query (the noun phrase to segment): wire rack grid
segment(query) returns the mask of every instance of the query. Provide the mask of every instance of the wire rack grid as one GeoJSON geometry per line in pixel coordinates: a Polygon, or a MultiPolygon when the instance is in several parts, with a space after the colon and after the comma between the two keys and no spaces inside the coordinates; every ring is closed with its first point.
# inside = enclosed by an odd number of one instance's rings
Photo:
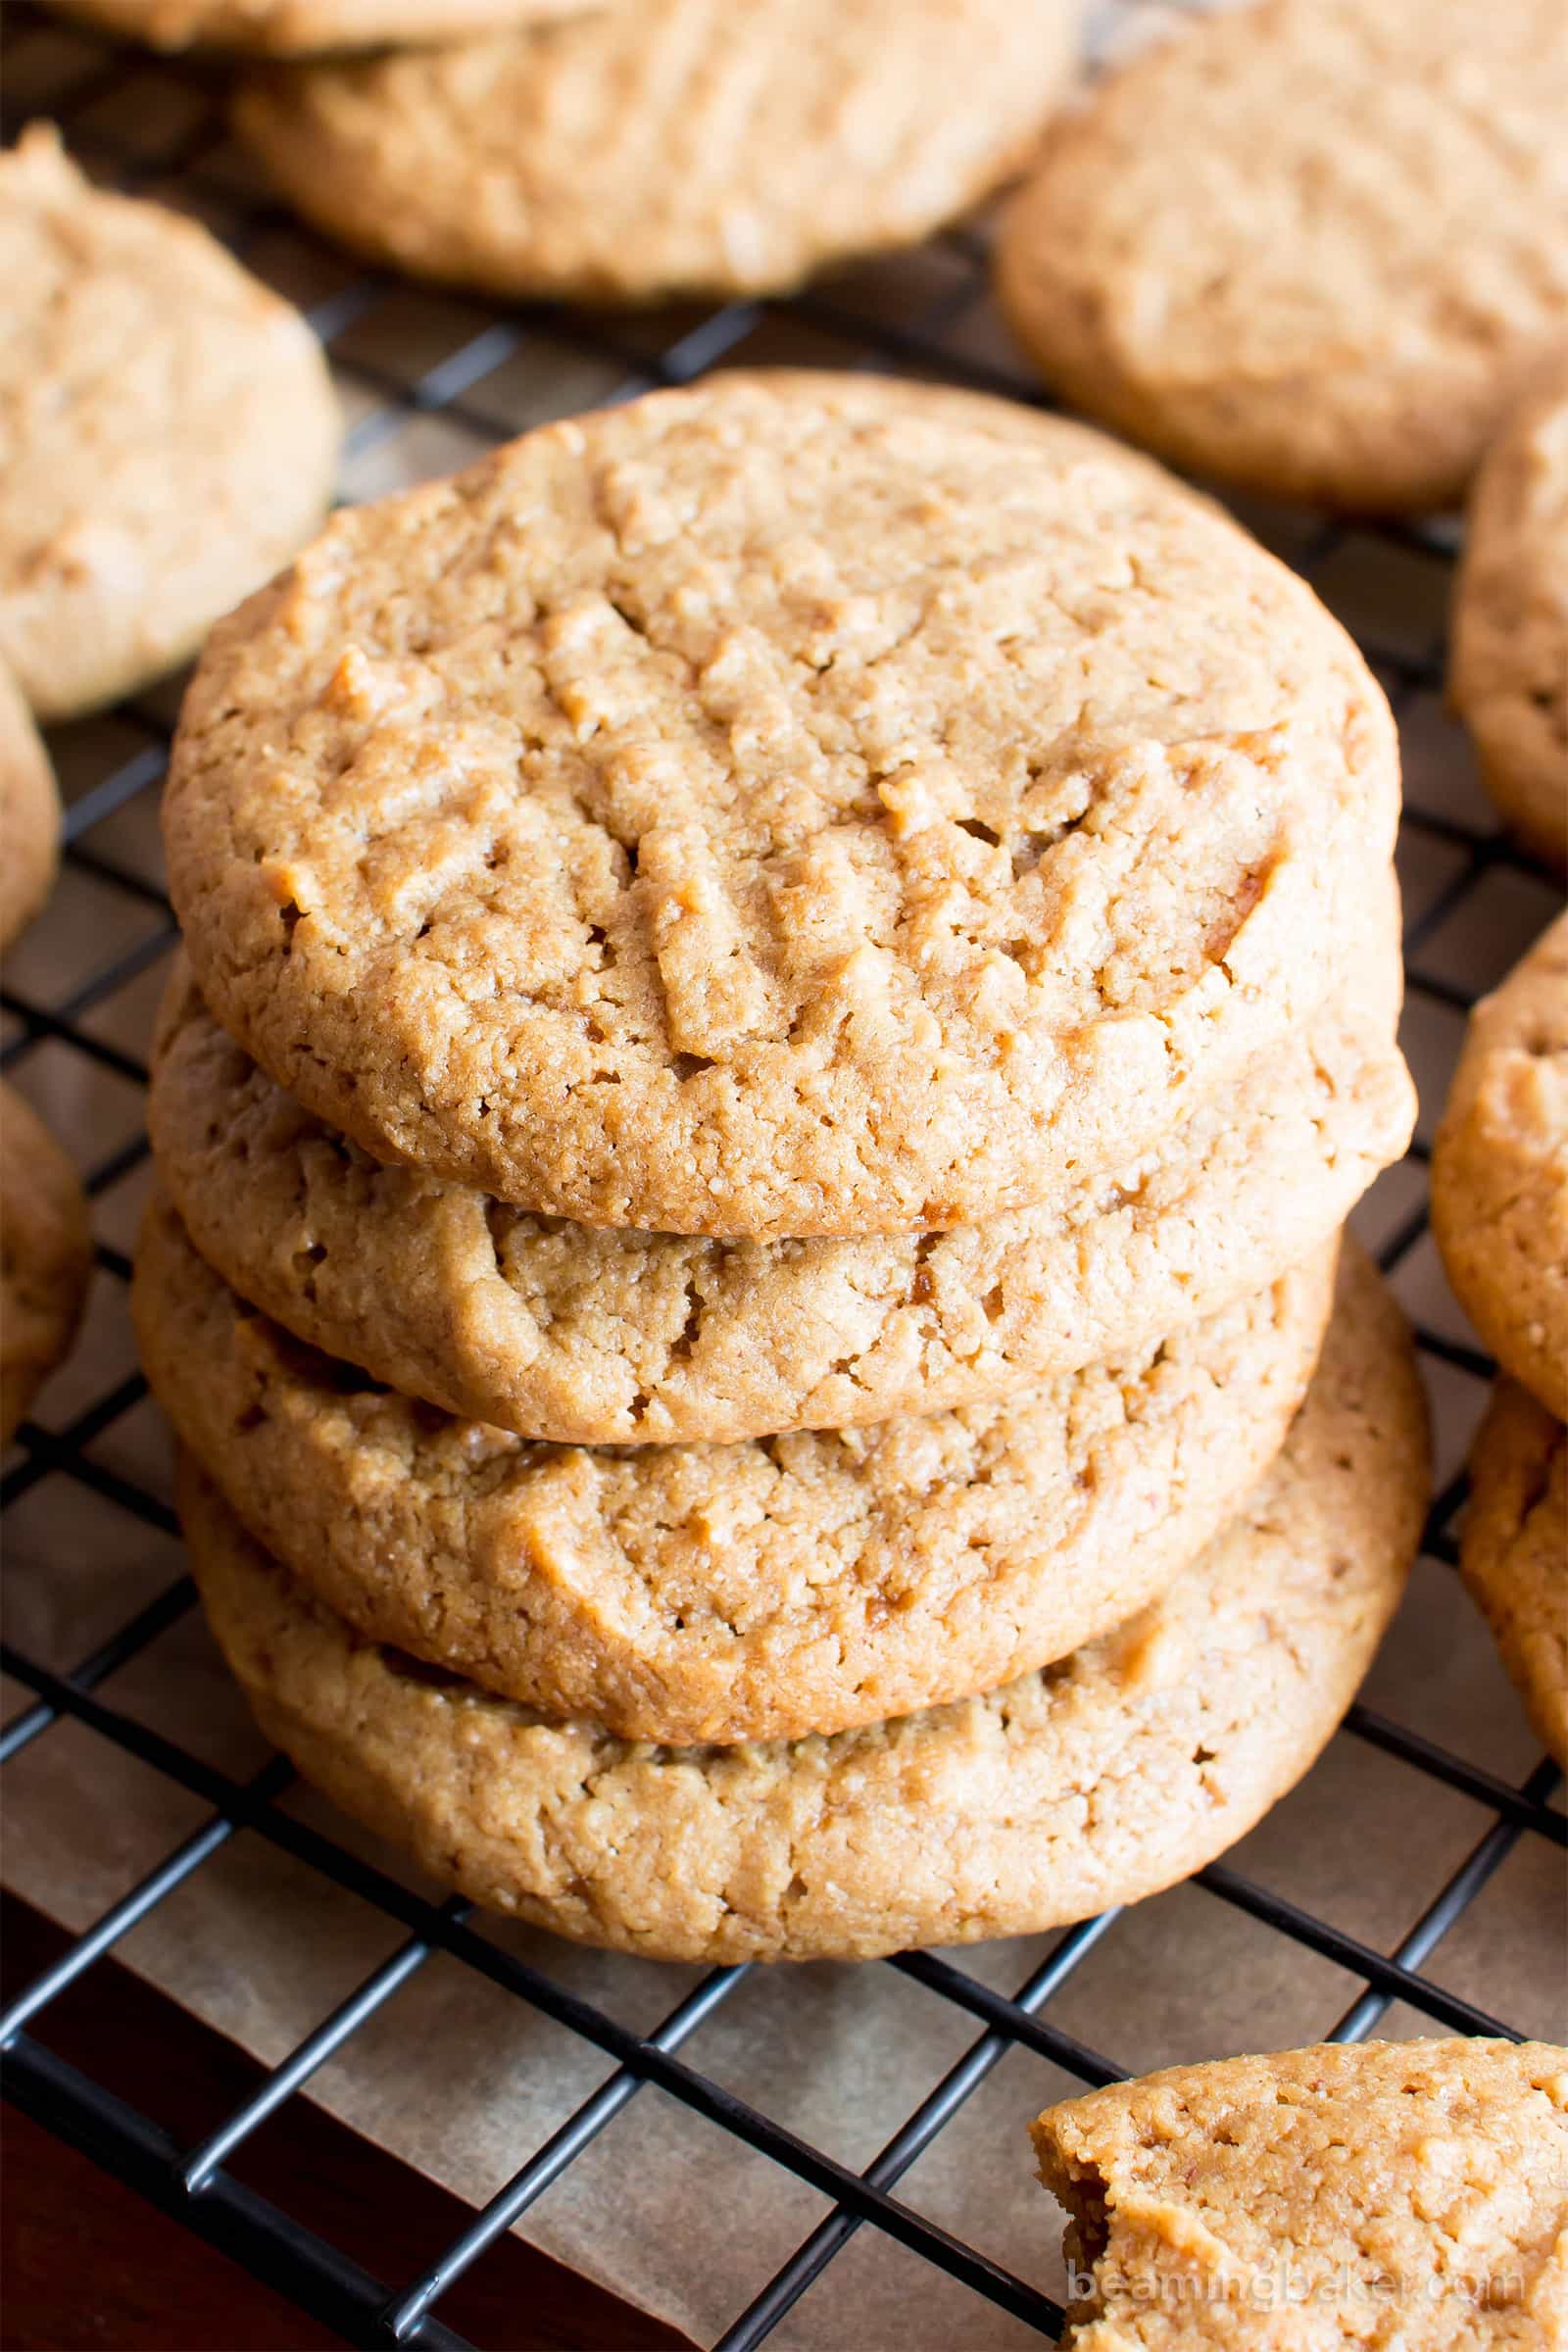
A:
{"type": "MultiPolygon", "coordinates": [[[[114,1703],[114,1681],[192,1607],[190,1581],[180,1576],[68,1670],[9,1644],[0,1662],[23,1697],[0,1737],[6,1763],[72,1723],[176,1785],[206,1810],[202,1824],[99,1916],[0,2019],[4,2090],[20,2105],[355,2343],[461,2347],[440,2301],[650,2084],[821,2194],[828,2210],[717,2339],[725,2352],[760,2346],[859,2230],[880,2231],[1049,2339],[1062,2317],[1050,2295],[898,2194],[902,2180],[1010,2050],[1034,2050],[1080,2083],[1103,2083],[1130,2070],[1051,2018],[1069,1981],[1082,1989],[1115,1914],[1064,1933],[1009,1992],[942,1954],[909,1952],[885,1963],[973,2022],[973,2038],[941,2078],[923,2086],[874,2160],[857,2170],[705,2072],[688,2052],[749,1971],[712,1970],[650,2031],[638,2031],[483,1936],[464,1903],[429,1901],[279,1805],[292,1776],[276,1758],[245,1783],[204,1761],[173,1723],[151,1724],[114,1703]],[[300,2217],[262,2197],[230,2169],[252,2134],[377,2016],[438,1952],[602,2052],[613,2068],[561,2128],[527,2151],[472,2222],[415,2276],[374,2276],[300,2217]],[[403,1939],[200,2144],[190,2145],[52,2052],[44,2036],[51,2003],[235,1838],[262,1839],[381,1911],[403,1939]]],[[[872,367],[1039,399],[986,308],[984,235],[968,227],[782,305],[741,303],[631,320],[475,307],[416,293],[318,245],[265,197],[226,142],[219,86],[200,69],[131,57],[18,7],[7,25],[8,137],[28,115],[51,114],[83,163],[108,184],[175,201],[203,216],[239,256],[301,302],[331,357],[351,421],[344,486],[355,497],[456,464],[546,416],[691,379],[725,362],[872,367]]],[[[174,702],[169,694],[131,700],[68,760],[67,870],[99,892],[109,952],[60,989],[7,987],[0,1062],[26,1085],[29,1061],[54,1051],[119,1086],[141,1088],[146,1064],[114,1018],[169,955],[175,928],[155,865],[122,852],[127,817],[156,807],[174,702]]],[[[1347,1973],[1362,1989],[1324,2034],[1359,2039],[1398,2002],[1437,2032],[1513,2034],[1513,2026],[1425,1973],[1428,1959],[1520,1841],[1568,1842],[1548,1762],[1512,1782],[1385,1713],[1357,1704],[1348,1734],[1479,1807],[1484,1829],[1390,1949],[1377,1948],[1226,1863],[1200,1874],[1205,1895],[1347,1973]]],[[[1441,585],[1455,540],[1445,526],[1376,531],[1247,513],[1354,621],[1363,574],[1382,568],[1360,636],[1404,723],[1430,721],[1442,685],[1441,585]],[[1428,586],[1389,628],[1388,566],[1417,568],[1428,586]]],[[[1536,883],[1472,797],[1407,810],[1402,851],[1412,908],[1406,943],[1410,995],[1461,1020],[1475,991],[1430,955],[1491,884],[1530,894],[1536,883]]],[[[86,1489],[131,1526],[175,1532],[168,1502],[119,1466],[102,1443],[145,1398],[141,1376],[127,1370],[55,1427],[25,1423],[0,1485],[7,1512],[40,1490],[86,1489]]],[[[1426,1244],[1425,1145],[1416,1144],[1378,1251],[1394,1278],[1426,1244]]],[[[1428,1365],[1479,1385],[1491,1369],[1459,1328],[1421,1326],[1428,1365]]],[[[95,1204],[134,1180],[147,1152],[139,1127],[86,1171],[95,1204]]],[[[1453,1476],[1433,1505],[1427,1549],[1450,1566],[1463,1481],[1453,1476]]],[[[102,1283],[120,1289],[130,1271],[123,1249],[99,1243],[102,1283]]]]}

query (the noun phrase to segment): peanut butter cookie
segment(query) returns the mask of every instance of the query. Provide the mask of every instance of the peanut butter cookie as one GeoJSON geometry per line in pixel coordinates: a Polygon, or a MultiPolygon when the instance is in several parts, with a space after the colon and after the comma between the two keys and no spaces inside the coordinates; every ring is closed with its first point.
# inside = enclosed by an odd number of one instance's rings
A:
{"type": "Polygon", "coordinates": [[[1073,0],[625,0],[612,10],[450,50],[325,64],[255,78],[240,91],[235,122],[292,203],[333,237],[406,271],[506,295],[601,302],[780,291],[832,261],[916,241],[986,193],[1023,161],[1073,71],[1082,8],[1073,0]]]}
{"type": "Polygon", "coordinates": [[[66,717],[116,698],[183,661],[217,617],[270,575],[318,526],[329,494],[341,427],[320,349],[294,310],[242,270],[199,224],[160,206],[95,190],[65,156],[52,129],[35,123],[0,161],[0,281],[5,287],[5,333],[0,338],[0,654],[38,717],[66,717]]]}
{"type": "Polygon", "coordinates": [[[828,380],[731,377],[547,427],[452,480],[338,515],[310,552],[215,631],[186,700],[164,807],[172,892],[207,1004],[277,1083],[378,1158],[413,1162],[534,1210],[591,1224],[760,1238],[937,1229],[1005,1213],[1127,1162],[1305,1023],[1329,991],[1351,905],[1388,857],[1398,794],[1390,711],[1353,647],[1302,583],[1206,506],[1099,438],[993,404],[994,425],[828,380]]]}
{"type": "Polygon", "coordinates": [[[1033,2128],[1043,2182],[1070,2213],[1065,2248],[1076,2287],[1064,2343],[1077,2352],[1199,2352],[1204,2347],[1289,2345],[1300,2352],[1379,2345],[1409,2352],[1551,2352],[1562,2343],[1564,2230],[1568,2218],[1568,2051],[1551,2045],[1458,2038],[1317,2047],[1185,2066],[1108,2086],[1047,2110],[1033,2128]]]}
{"type": "Polygon", "coordinates": [[[1433,1227],[1450,1282],[1483,1339],[1507,1371],[1535,1393],[1559,1421],[1568,1417],[1568,918],[1566,913],[1552,924],[1497,990],[1476,1005],[1434,1147],[1431,1200],[1433,1227]]]}
{"type": "Polygon", "coordinates": [[[1456,586],[1450,677],[1451,697],[1476,742],[1484,782],[1510,828],[1529,851],[1560,870],[1568,870],[1568,353],[1567,347],[1507,421],[1480,469],[1469,504],[1467,540],[1456,586]]]}
{"type": "Polygon", "coordinates": [[[43,1382],[68,1353],[75,1335],[92,1267],[92,1246],[85,1200],[75,1171],[28,1103],[11,1086],[0,1081],[0,1444],[8,1443],[43,1382]]]}
{"type": "Polygon", "coordinates": [[[155,1050],[149,1121],[162,1177],[198,1250],[240,1295],[301,1339],[450,1412],[565,1445],[733,1441],[806,1427],[844,1427],[998,1396],[1155,1341],[1264,1288],[1330,1239],[1377,1173],[1406,1146],[1414,1094],[1393,1040],[1397,955],[1380,1004],[1376,960],[1364,959],[1356,1013],[1328,1009],[1231,1094],[1202,1106],[1152,1158],[1066,1189],[1057,1203],[941,1234],[761,1243],[593,1228],[537,1216],[416,1168],[384,1166],[293,1102],[208,1015],[182,962],[172,979],[155,1050]]]}
{"type": "Polygon", "coordinates": [[[37,914],[48,897],[58,863],[61,807],[51,763],[28,711],[8,670],[0,663],[0,950],[10,946],[37,914]]]}
{"type": "Polygon", "coordinates": [[[1501,1381],[1478,1434],[1470,1460],[1471,1491],[1462,1532],[1460,1572],[1493,1629],[1502,1661],[1520,1692],[1531,1721],[1554,1759],[1568,1768],[1568,1431],[1516,1383],[1501,1381]]]}
{"type": "Polygon", "coordinates": [[[1402,512],[1455,505],[1532,368],[1568,322],[1568,17],[1556,0],[1266,0],[1204,17],[1110,75],[1081,111],[1056,118],[1037,172],[1010,209],[999,250],[999,294],[1020,341],[1074,405],[1199,473],[1344,509],[1402,512]]]}

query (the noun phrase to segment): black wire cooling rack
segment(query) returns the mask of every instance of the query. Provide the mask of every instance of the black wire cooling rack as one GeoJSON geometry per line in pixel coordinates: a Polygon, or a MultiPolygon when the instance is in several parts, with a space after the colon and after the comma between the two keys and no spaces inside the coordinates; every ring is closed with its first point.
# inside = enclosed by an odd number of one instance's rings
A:
{"type": "MultiPolygon", "coordinates": [[[[465,1903],[432,1904],[278,1806],[292,1775],[279,1759],[243,1786],[104,1695],[112,1681],[193,1605],[192,1585],[181,1577],[66,1674],[7,1645],[0,1663],[31,1698],[0,1733],[0,1762],[73,1722],[175,1785],[208,1809],[204,1824],[94,1923],[0,2017],[0,2075],[15,2103],[356,2344],[462,2347],[440,2300],[650,2083],[820,2193],[831,2209],[719,2337],[721,2352],[757,2347],[859,2230],[877,2230],[1049,2338],[1060,2332],[1061,2309],[1033,2285],[899,2198],[900,2180],[1013,2046],[1035,2051],[1081,2083],[1102,2084],[1127,2070],[1050,2021],[1052,2001],[1091,1959],[1110,1919],[1073,1927],[1009,1997],[942,1955],[910,1952],[885,1962],[974,2021],[975,2037],[862,2171],[855,2171],[700,2070],[681,2051],[749,1971],[711,1971],[649,2033],[639,2033],[476,1932],[465,1903]],[[613,2060],[612,2072],[417,2277],[377,2277],[228,2169],[244,2143],[440,1952],[613,2060]],[[238,1833],[263,1839],[381,1912],[406,1937],[200,2145],[179,2145],[157,2122],[59,2057],[37,2034],[55,2000],[238,1833]]],[[[967,228],[780,306],[745,303],[631,320],[442,304],[446,347],[428,356],[399,282],[330,255],[256,190],[225,141],[220,87],[202,69],[115,50],[23,7],[8,9],[8,138],[28,115],[50,114],[94,175],[132,192],[177,196],[256,268],[280,240],[291,259],[273,270],[330,350],[352,417],[345,475],[352,495],[376,490],[378,451],[428,422],[463,446],[440,452],[435,471],[549,414],[690,380],[726,361],[858,366],[953,380],[1033,401],[1040,397],[987,318],[983,235],[967,228]]],[[[1386,1715],[1357,1704],[1347,1730],[1483,1808],[1490,1825],[1390,1951],[1376,1949],[1223,1863],[1199,1875],[1205,1893],[1344,1971],[1363,1988],[1327,2033],[1347,2041],[1365,2036],[1396,2000],[1440,2032],[1512,2034],[1514,2028],[1422,1973],[1429,1956],[1522,1838],[1568,1843],[1549,1762],[1512,1786],[1386,1715]]],[[[116,1079],[143,1085],[145,1064],[92,1022],[171,948],[173,915],[156,883],[114,853],[113,819],[159,793],[170,731],[158,705],[135,699],[115,714],[122,751],[70,803],[67,867],[138,906],[152,926],[51,1003],[6,990],[8,1071],[51,1044],[116,1079]]],[[[1421,957],[1491,877],[1529,873],[1485,817],[1407,808],[1405,844],[1441,873],[1406,933],[1410,992],[1462,1015],[1473,995],[1421,957]]],[[[27,1422],[0,1490],[7,1510],[46,1482],[74,1482],[142,1526],[173,1533],[168,1505],[89,1449],[146,1396],[138,1375],[119,1380],[57,1433],[27,1422]]],[[[1298,518],[1290,558],[1319,584],[1369,549],[1447,563],[1454,541],[1444,527],[1364,531],[1298,518]]],[[[1375,624],[1358,633],[1400,714],[1442,687],[1441,625],[1384,636],[1375,624]]],[[[1378,1254],[1393,1273],[1424,1243],[1424,1186],[1378,1254]]],[[[1462,1340],[1423,1327],[1427,1358],[1481,1380],[1491,1366],[1462,1340]]],[[[1427,1547],[1449,1565],[1462,1484],[1455,1478],[1433,1506],[1427,1547]]],[[[95,1199],[129,1176],[147,1152],[140,1135],[88,1172],[95,1199]]],[[[118,1249],[99,1247],[102,1276],[122,1285],[130,1264],[118,1249]]]]}

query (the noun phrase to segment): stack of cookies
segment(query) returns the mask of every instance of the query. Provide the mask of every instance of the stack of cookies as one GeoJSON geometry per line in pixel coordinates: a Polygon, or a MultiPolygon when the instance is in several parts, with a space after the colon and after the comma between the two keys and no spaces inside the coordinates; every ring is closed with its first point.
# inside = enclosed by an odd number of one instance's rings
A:
{"type": "Polygon", "coordinates": [[[187,952],[161,1021],[151,1117],[161,1176],[136,1272],[147,1369],[186,1449],[180,1501],[210,1620],[264,1728],[344,1806],[479,1900],[588,1940],[675,1957],[848,1955],[1042,1928],[1163,1886],[1231,1843],[1306,1768],[1342,1715],[1402,1588],[1427,1486],[1423,1414],[1403,1324],[1339,1228],[1412,1119],[1397,1049],[1396,754],[1388,708],[1350,644],[1298,580],[1156,467],[1085,430],[970,396],[866,379],[733,375],[540,430],[452,480],[349,513],[213,635],[184,707],[166,802],[171,877],[187,952]]]}

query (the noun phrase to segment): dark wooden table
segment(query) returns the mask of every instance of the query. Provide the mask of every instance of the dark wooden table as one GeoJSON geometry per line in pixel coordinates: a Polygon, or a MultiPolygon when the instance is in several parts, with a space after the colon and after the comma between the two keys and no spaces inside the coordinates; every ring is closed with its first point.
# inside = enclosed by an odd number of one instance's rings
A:
{"type": "MultiPolygon", "coordinates": [[[[343,2341],[10,2105],[4,2107],[0,2346],[10,2352],[316,2352],[343,2341]]],[[[380,2276],[405,2278],[463,2228],[469,2209],[298,2097],[261,2129],[235,2161],[242,2179],[380,2276]]],[[[248,2055],[110,1960],[95,1966],[38,2021],[39,2039],[181,2137],[194,2141],[256,2088],[263,2072],[248,2055]]],[[[485,2352],[691,2352],[686,2341],[511,2236],[494,2246],[441,2304],[441,2317],[485,2352]]],[[[66,1948],[66,1935],[28,1907],[7,1896],[0,1905],[0,1972],[8,1997],[66,1948]]]]}

